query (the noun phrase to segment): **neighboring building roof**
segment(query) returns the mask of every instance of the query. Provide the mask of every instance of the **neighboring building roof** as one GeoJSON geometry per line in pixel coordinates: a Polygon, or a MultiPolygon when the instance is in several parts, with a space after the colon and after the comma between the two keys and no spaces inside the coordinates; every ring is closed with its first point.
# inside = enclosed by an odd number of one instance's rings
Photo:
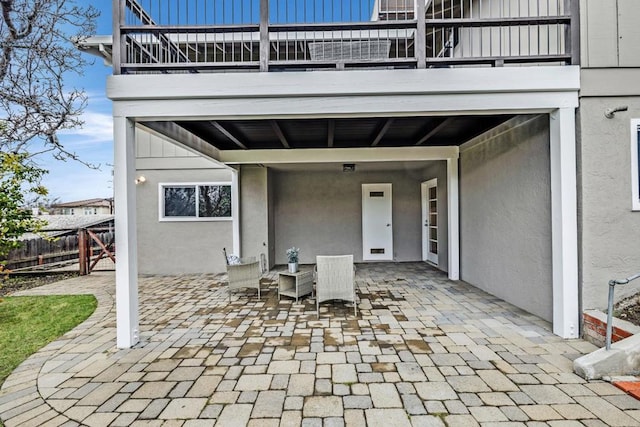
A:
{"type": "MultiPolygon", "coordinates": [[[[48,215],[38,216],[37,218],[47,221],[48,224],[44,226],[42,230],[47,236],[52,237],[58,235],[66,234],[69,231],[59,231],[62,230],[74,230],[80,228],[88,228],[100,225],[113,220],[115,215],[109,215],[103,214],[101,215],[48,215]],[[51,230],[50,233],[46,231],[51,230]]],[[[32,233],[26,233],[21,238],[21,240],[27,240],[42,237],[40,234],[32,233]]]]}
{"type": "Polygon", "coordinates": [[[92,199],[89,199],[77,201],[67,202],[54,204],[50,207],[55,208],[64,208],[87,207],[109,207],[113,206],[113,198],[96,198],[92,199]]]}

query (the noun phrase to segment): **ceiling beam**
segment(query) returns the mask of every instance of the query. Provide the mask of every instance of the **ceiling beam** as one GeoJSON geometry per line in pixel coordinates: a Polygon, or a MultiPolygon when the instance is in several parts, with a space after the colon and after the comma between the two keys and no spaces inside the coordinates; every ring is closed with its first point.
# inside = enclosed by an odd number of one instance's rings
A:
{"type": "Polygon", "coordinates": [[[334,146],[335,132],[335,121],[334,119],[330,119],[328,120],[327,141],[327,145],[330,149],[334,146]]]}
{"type": "Polygon", "coordinates": [[[210,123],[220,132],[226,137],[233,142],[239,147],[244,150],[247,150],[247,148],[245,144],[244,144],[221,124],[217,121],[211,121],[210,123]]]}
{"type": "Polygon", "coordinates": [[[380,129],[377,135],[371,144],[372,147],[377,146],[389,129],[392,124],[393,124],[394,120],[393,118],[388,118],[380,129]]]}
{"type": "Polygon", "coordinates": [[[380,147],[317,149],[293,149],[233,150],[221,151],[221,161],[227,164],[261,164],[265,165],[274,164],[299,163],[348,163],[371,162],[415,161],[436,160],[457,159],[459,155],[459,146],[437,146],[413,147],[380,147]]]}
{"type": "Polygon", "coordinates": [[[452,123],[454,119],[453,117],[448,117],[432,128],[422,137],[415,143],[416,147],[423,144],[436,134],[442,129],[452,123]]]}
{"type": "Polygon", "coordinates": [[[270,121],[272,128],[278,137],[280,141],[285,148],[289,149],[291,148],[287,140],[287,139],[278,123],[275,119],[270,121]]]}

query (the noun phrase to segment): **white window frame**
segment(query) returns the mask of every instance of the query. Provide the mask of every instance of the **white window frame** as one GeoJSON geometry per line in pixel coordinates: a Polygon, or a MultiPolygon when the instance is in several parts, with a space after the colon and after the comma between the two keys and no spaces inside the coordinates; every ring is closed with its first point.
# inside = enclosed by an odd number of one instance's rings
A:
{"type": "Polygon", "coordinates": [[[631,178],[632,200],[632,211],[640,211],[640,168],[639,149],[638,144],[640,143],[639,139],[640,125],[640,119],[631,119],[631,163],[632,173],[631,178]]]}
{"type": "Polygon", "coordinates": [[[191,222],[232,221],[234,218],[234,194],[232,182],[223,181],[225,182],[163,182],[158,184],[159,216],[159,222],[191,222]],[[168,217],[164,216],[164,188],[169,187],[196,187],[196,205],[195,209],[196,215],[199,211],[199,205],[198,186],[227,186],[231,187],[231,216],[227,217],[197,217],[199,216],[189,217],[168,217]]]}

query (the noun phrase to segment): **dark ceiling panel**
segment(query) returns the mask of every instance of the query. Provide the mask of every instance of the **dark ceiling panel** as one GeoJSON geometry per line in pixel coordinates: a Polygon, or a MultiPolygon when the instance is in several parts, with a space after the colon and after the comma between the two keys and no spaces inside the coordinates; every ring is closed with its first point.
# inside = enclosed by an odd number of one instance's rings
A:
{"type": "Polygon", "coordinates": [[[514,115],[458,116],[407,117],[392,117],[317,119],[252,120],[200,121],[180,121],[175,123],[222,150],[253,149],[312,148],[340,148],[376,146],[381,147],[415,146],[419,141],[421,146],[460,145],[510,119],[514,115]]]}
{"type": "Polygon", "coordinates": [[[278,120],[279,125],[286,136],[291,148],[322,148],[327,147],[328,120],[324,119],[316,119],[314,120],[278,120]]]}
{"type": "Polygon", "coordinates": [[[385,119],[377,118],[359,118],[357,119],[337,119],[335,123],[335,138],[334,147],[363,147],[370,146],[377,134],[385,119]]]}

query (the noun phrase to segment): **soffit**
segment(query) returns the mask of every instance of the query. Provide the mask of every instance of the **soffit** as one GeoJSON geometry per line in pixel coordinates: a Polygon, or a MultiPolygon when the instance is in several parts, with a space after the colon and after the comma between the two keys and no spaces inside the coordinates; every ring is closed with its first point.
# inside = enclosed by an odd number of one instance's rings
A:
{"type": "MultiPolygon", "coordinates": [[[[382,147],[441,146],[458,146],[508,120],[515,116],[508,114],[501,115],[400,117],[336,118],[263,120],[221,120],[175,121],[176,125],[210,144],[219,150],[254,150],[287,149],[382,147]]],[[[157,129],[153,122],[141,122],[150,129],[157,129]]]]}

